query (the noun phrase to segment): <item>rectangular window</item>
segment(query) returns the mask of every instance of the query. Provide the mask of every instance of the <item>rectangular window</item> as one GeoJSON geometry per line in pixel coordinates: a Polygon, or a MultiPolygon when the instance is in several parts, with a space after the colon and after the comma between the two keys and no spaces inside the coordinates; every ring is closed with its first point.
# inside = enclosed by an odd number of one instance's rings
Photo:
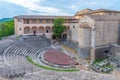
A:
{"type": "Polygon", "coordinates": [[[29,20],[26,20],[26,23],[29,24],[29,20]]]}
{"type": "Polygon", "coordinates": [[[29,21],[31,20],[25,19],[24,20],[24,24],[29,24],[29,21]]]}
{"type": "Polygon", "coordinates": [[[32,22],[33,24],[37,24],[37,20],[33,19],[32,22]]]}
{"type": "Polygon", "coordinates": [[[41,19],[40,18],[39,23],[43,23],[43,20],[41,19]]]}
{"type": "Polygon", "coordinates": [[[50,20],[46,20],[46,23],[50,23],[50,20]]]}

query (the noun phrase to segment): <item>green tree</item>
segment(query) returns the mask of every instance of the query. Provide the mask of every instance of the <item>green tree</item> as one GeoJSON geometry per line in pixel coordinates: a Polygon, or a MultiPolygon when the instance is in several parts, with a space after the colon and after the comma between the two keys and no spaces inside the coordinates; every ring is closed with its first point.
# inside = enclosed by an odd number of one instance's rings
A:
{"type": "Polygon", "coordinates": [[[14,33],[14,21],[7,21],[9,22],[4,22],[0,23],[0,39],[5,36],[13,35],[14,33]]]}
{"type": "Polygon", "coordinates": [[[64,20],[63,18],[56,18],[54,21],[53,34],[56,38],[61,38],[61,36],[65,28],[64,24],[63,26],[64,20]]]}

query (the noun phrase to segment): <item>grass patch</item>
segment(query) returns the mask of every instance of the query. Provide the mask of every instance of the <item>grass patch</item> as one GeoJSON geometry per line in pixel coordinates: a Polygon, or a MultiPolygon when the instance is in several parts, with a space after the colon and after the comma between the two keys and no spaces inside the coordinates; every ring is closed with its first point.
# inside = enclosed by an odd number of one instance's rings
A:
{"type": "Polygon", "coordinates": [[[63,69],[51,67],[44,66],[33,61],[31,57],[27,56],[26,59],[32,64],[41,68],[48,70],[61,71],[70,72],[79,71],[79,69],[63,69]]]}
{"type": "Polygon", "coordinates": [[[102,62],[104,59],[97,59],[92,63],[94,64],[102,62]]]}

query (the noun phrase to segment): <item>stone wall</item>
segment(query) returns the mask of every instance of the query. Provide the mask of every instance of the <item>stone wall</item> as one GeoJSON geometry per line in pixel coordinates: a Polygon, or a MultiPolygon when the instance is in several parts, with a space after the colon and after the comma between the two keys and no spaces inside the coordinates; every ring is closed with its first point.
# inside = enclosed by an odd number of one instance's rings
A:
{"type": "Polygon", "coordinates": [[[112,44],[117,44],[118,40],[118,38],[119,34],[118,36],[119,30],[119,26],[118,21],[96,21],[96,31],[95,38],[96,46],[100,46],[107,45],[105,46],[112,44]]]}
{"type": "Polygon", "coordinates": [[[118,28],[119,32],[119,36],[118,34],[119,37],[118,40],[118,44],[120,44],[120,20],[119,23],[119,30],[118,28]]]}
{"type": "Polygon", "coordinates": [[[71,40],[75,42],[78,42],[78,25],[79,24],[75,23],[70,25],[71,35],[71,40]]]}
{"type": "Polygon", "coordinates": [[[78,39],[79,37],[78,41],[79,45],[78,49],[78,53],[80,57],[81,58],[88,59],[90,57],[90,53],[91,41],[91,29],[89,28],[79,28],[79,30],[78,35],[79,33],[78,39]]]}
{"type": "Polygon", "coordinates": [[[78,50],[78,54],[80,58],[85,59],[89,59],[90,57],[90,48],[85,47],[87,48],[81,48],[79,45],[78,50]]]}
{"type": "Polygon", "coordinates": [[[101,48],[96,48],[95,53],[95,59],[102,59],[107,57],[105,55],[109,53],[110,49],[109,47],[99,47],[101,48]]]}
{"type": "Polygon", "coordinates": [[[120,56],[120,45],[114,44],[113,45],[100,47],[97,47],[93,49],[91,49],[91,51],[90,55],[92,60],[99,59],[101,59],[106,58],[106,54],[111,54],[111,53],[116,55],[119,56],[120,56]]]}
{"type": "Polygon", "coordinates": [[[106,54],[109,54],[110,50],[110,47],[108,46],[103,46],[101,47],[96,47],[92,49],[91,50],[90,56],[91,60],[102,59],[106,58],[106,54]]]}

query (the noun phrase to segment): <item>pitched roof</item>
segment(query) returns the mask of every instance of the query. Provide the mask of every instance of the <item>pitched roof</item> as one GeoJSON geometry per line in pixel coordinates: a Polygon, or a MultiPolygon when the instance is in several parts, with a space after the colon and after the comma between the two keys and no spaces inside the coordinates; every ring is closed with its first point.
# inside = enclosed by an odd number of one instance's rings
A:
{"type": "Polygon", "coordinates": [[[79,11],[75,14],[75,16],[78,15],[82,15],[87,13],[91,11],[92,11],[92,9],[86,8],[86,9],[79,11]]]}
{"type": "Polygon", "coordinates": [[[120,13],[120,11],[108,9],[104,9],[100,8],[102,9],[97,9],[90,12],[90,13],[103,12],[113,12],[120,13]]]}
{"type": "Polygon", "coordinates": [[[120,13],[120,11],[108,9],[99,9],[93,10],[88,8],[77,12],[75,15],[79,15],[90,14],[98,12],[113,12],[120,13]]]}
{"type": "Polygon", "coordinates": [[[58,18],[71,19],[75,19],[75,17],[73,16],[51,16],[45,15],[47,16],[43,15],[18,15],[20,16],[16,16],[13,18],[17,18],[28,19],[53,19],[58,18]]]}

